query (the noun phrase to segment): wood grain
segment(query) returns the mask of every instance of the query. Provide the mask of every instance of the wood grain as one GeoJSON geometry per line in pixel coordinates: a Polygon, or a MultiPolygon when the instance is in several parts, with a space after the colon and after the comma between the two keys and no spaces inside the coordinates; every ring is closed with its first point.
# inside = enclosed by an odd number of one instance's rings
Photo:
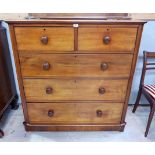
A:
{"type": "Polygon", "coordinates": [[[38,125],[40,124],[33,124],[33,125],[26,122],[24,122],[25,130],[28,131],[58,131],[56,132],[61,131],[118,131],[122,132],[126,124],[126,123],[119,124],[121,123],[119,123],[115,124],[117,123],[105,124],[77,124],[73,125],[69,124],[58,125],[60,124],[55,125],[49,124],[48,125],[44,124],[38,125]]]}
{"type": "Polygon", "coordinates": [[[36,123],[43,124],[70,124],[85,124],[89,123],[94,124],[103,124],[108,123],[106,124],[114,123],[118,123],[120,122],[123,105],[123,103],[95,103],[89,102],[91,103],[28,103],[28,114],[30,119],[30,123],[33,124],[38,124],[36,123]],[[97,117],[96,113],[97,109],[102,111],[102,115],[101,117],[97,117]],[[54,111],[54,115],[51,117],[48,116],[48,111],[52,109],[54,111]]]}
{"type": "Polygon", "coordinates": [[[139,25],[139,29],[138,27],[136,42],[134,52],[133,60],[130,72],[130,76],[128,86],[127,88],[126,99],[123,110],[121,122],[122,123],[124,122],[128,106],[128,103],[130,95],[132,84],[133,79],[136,66],[137,59],[140,45],[143,28],[143,25],[139,25]]]}
{"type": "Polygon", "coordinates": [[[88,27],[79,27],[78,32],[78,49],[81,51],[94,51],[113,52],[121,52],[119,51],[126,52],[133,52],[134,50],[136,38],[137,28],[108,28],[108,25],[107,28],[103,27],[104,28],[98,27],[94,28],[88,27]],[[108,36],[112,39],[111,40],[109,44],[105,44],[102,39],[106,36],[108,36]]]}
{"type": "Polygon", "coordinates": [[[40,51],[46,51],[50,50],[51,51],[53,50],[58,52],[59,51],[73,51],[74,49],[74,29],[70,27],[15,27],[15,32],[17,43],[18,49],[19,51],[24,50],[30,50],[35,52],[40,51]],[[47,36],[48,38],[48,42],[46,45],[41,42],[40,40],[42,36],[47,36]]]}
{"type": "Polygon", "coordinates": [[[14,25],[10,24],[9,27],[10,34],[12,43],[13,53],[16,67],[16,71],[18,83],[20,92],[21,100],[23,109],[24,117],[25,121],[29,122],[29,120],[27,112],[27,107],[25,95],[23,85],[23,77],[22,77],[20,64],[19,55],[17,48],[16,38],[14,30],[14,25]]]}
{"type": "Polygon", "coordinates": [[[20,53],[20,59],[21,69],[23,77],[37,77],[44,78],[57,77],[55,76],[62,77],[105,77],[103,78],[112,77],[116,77],[120,78],[125,77],[129,77],[132,60],[133,55],[129,54],[123,54],[125,55],[119,54],[60,54],[45,54],[47,55],[41,54],[30,54],[20,53]],[[108,68],[104,70],[101,69],[101,64],[102,64],[105,63],[108,65],[108,68]],[[46,62],[50,65],[49,69],[45,70],[43,66],[46,62]]]}
{"type": "Polygon", "coordinates": [[[63,100],[111,100],[124,101],[126,93],[127,85],[128,81],[127,79],[117,80],[106,80],[86,79],[80,79],[74,78],[76,79],[24,79],[24,86],[26,98],[27,102],[41,102],[63,100]],[[46,87],[51,87],[54,91],[50,94],[46,94],[46,87]],[[103,88],[105,89],[105,93],[104,94],[100,94],[99,92],[99,88],[103,88]]]}
{"type": "Polygon", "coordinates": [[[58,19],[46,20],[36,20],[8,21],[11,29],[11,33],[19,83],[20,87],[25,118],[25,129],[28,131],[65,131],[92,130],[112,130],[123,131],[125,126],[125,117],[131,88],[132,80],[137,58],[139,45],[144,21],[122,20],[103,20],[95,18],[84,19],[82,18],[78,19],[72,18],[68,19],[62,18],[64,19],[58,19]],[[73,24],[78,24],[78,27],[73,28],[73,24]],[[43,35],[42,42],[40,40],[43,35]]]}

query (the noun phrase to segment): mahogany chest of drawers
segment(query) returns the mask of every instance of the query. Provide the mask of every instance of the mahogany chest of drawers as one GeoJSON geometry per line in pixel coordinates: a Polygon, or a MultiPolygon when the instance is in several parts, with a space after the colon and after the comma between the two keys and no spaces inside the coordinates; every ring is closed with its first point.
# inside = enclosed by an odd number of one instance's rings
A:
{"type": "Polygon", "coordinates": [[[52,19],[50,20],[36,20],[8,21],[9,25],[17,71],[18,78],[25,120],[24,124],[27,131],[48,131],[79,130],[114,130],[123,131],[125,124],[125,118],[132,81],[136,63],[144,21],[120,20],[114,20],[86,19],[52,19]]]}

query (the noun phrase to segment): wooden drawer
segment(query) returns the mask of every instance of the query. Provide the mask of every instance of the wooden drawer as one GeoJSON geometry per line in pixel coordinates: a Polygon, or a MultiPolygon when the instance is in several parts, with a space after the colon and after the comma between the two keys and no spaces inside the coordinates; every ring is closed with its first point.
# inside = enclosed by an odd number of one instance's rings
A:
{"type": "Polygon", "coordinates": [[[110,52],[134,52],[135,43],[136,39],[137,32],[137,28],[115,28],[97,27],[80,27],[78,30],[78,50],[83,51],[90,51],[94,52],[95,49],[95,51],[110,52]]]}
{"type": "Polygon", "coordinates": [[[43,52],[48,51],[52,52],[54,50],[55,52],[64,51],[73,51],[74,49],[74,29],[70,27],[15,27],[15,32],[18,50],[20,51],[23,50],[28,52],[30,50],[34,52],[42,51],[43,52]]]}
{"type": "Polygon", "coordinates": [[[70,124],[83,124],[81,123],[90,124],[100,124],[107,123],[105,124],[114,123],[120,123],[123,107],[124,103],[29,103],[27,104],[28,110],[28,114],[30,123],[33,124],[41,123],[42,124],[70,124]]]}
{"type": "Polygon", "coordinates": [[[26,98],[27,102],[45,102],[61,100],[108,100],[123,101],[125,100],[126,92],[128,81],[127,79],[115,80],[107,80],[87,79],[60,79],[56,78],[58,79],[24,79],[24,86],[26,98]]]}
{"type": "Polygon", "coordinates": [[[65,54],[22,54],[21,53],[20,58],[21,69],[23,77],[48,77],[46,78],[58,76],[64,77],[62,76],[69,77],[121,77],[129,77],[132,60],[133,55],[129,54],[97,54],[65,54]]]}

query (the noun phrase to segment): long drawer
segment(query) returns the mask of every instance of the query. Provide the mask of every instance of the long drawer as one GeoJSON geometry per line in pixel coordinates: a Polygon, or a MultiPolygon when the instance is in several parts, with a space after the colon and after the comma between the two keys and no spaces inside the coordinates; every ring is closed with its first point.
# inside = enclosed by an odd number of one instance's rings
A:
{"type": "Polygon", "coordinates": [[[28,51],[30,50],[34,52],[40,51],[44,52],[46,51],[50,51],[54,50],[55,52],[64,51],[73,51],[74,49],[74,29],[71,27],[15,27],[15,32],[18,50],[20,51],[25,50],[23,51],[28,51]]]}
{"type": "Polygon", "coordinates": [[[80,124],[105,124],[116,123],[120,123],[123,107],[124,103],[95,103],[92,102],[88,103],[29,103],[27,104],[29,120],[31,124],[80,124]]]}
{"type": "Polygon", "coordinates": [[[132,60],[133,55],[131,54],[45,54],[26,54],[22,53],[24,54],[20,54],[20,58],[21,70],[23,77],[46,77],[46,78],[59,76],[61,77],[65,76],[66,77],[129,77],[132,60]]]}
{"type": "Polygon", "coordinates": [[[124,101],[125,99],[128,81],[128,79],[114,80],[108,80],[88,79],[76,79],[78,78],[70,79],[62,79],[59,78],[55,79],[25,79],[23,80],[25,93],[27,102],[48,102],[60,100],[91,100],[101,100],[124,101]]]}
{"type": "Polygon", "coordinates": [[[95,26],[97,27],[80,27],[78,30],[78,50],[81,51],[87,52],[94,51],[94,49],[97,53],[97,51],[108,52],[132,52],[134,51],[136,38],[137,32],[137,28],[117,28],[111,27],[113,28],[106,26],[108,27],[99,27],[95,26]]]}

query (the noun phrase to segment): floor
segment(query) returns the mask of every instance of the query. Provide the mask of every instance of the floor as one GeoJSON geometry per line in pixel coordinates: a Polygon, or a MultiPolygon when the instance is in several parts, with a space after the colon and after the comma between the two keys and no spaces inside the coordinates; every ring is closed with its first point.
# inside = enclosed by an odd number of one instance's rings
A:
{"type": "Polygon", "coordinates": [[[5,136],[4,137],[0,139],[0,142],[10,142],[14,141],[21,142],[43,142],[47,141],[56,142],[101,142],[101,141],[105,142],[122,141],[126,141],[128,142],[133,141],[142,142],[149,141],[147,142],[155,141],[155,120],[153,120],[148,137],[146,138],[144,137],[144,133],[148,116],[149,111],[149,107],[139,107],[135,114],[131,112],[133,107],[129,105],[126,120],[127,124],[125,128],[124,132],[112,131],[107,131],[87,132],[26,132],[22,123],[23,121],[23,116],[21,106],[18,110],[14,111],[13,110],[9,111],[9,115],[5,116],[2,120],[0,126],[4,130],[5,134],[5,136]]]}

